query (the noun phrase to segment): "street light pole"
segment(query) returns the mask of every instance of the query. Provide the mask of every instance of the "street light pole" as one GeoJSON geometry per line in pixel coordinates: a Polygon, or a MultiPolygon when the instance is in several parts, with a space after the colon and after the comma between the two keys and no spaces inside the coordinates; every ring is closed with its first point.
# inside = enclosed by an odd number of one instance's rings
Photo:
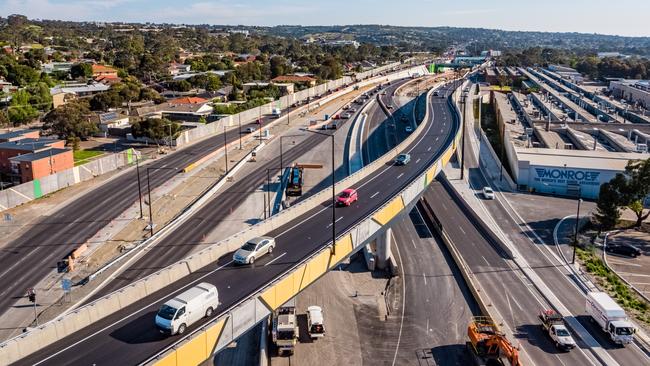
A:
{"type": "Polygon", "coordinates": [[[466,112],[465,113],[466,107],[466,100],[467,96],[463,93],[461,96],[461,100],[463,108],[462,115],[462,127],[461,146],[462,144],[461,151],[461,180],[464,180],[464,176],[465,154],[465,140],[466,112]]]}
{"type": "Polygon", "coordinates": [[[336,256],[336,193],[335,160],[335,143],[334,134],[328,134],[313,130],[307,129],[303,129],[306,131],[329,137],[331,138],[332,145],[331,146],[331,168],[332,202],[332,247],[331,254],[336,256]]]}
{"type": "Polygon", "coordinates": [[[578,237],[578,228],[580,219],[579,214],[580,216],[580,205],[583,200],[580,197],[578,200],[577,211],[575,228],[573,246],[572,264],[575,263],[576,252],[576,248],[578,243],[577,235],[578,237]]]}
{"type": "Polygon", "coordinates": [[[239,133],[239,148],[241,151],[242,147],[242,138],[241,121],[241,113],[238,113],[238,117],[239,133]]]}
{"type": "Polygon", "coordinates": [[[139,159],[136,153],[136,167],[138,186],[139,201],[140,213],[140,219],[144,218],[143,217],[143,210],[142,195],[141,184],[139,166],[139,159]]]}
{"type": "Polygon", "coordinates": [[[271,217],[272,212],[271,207],[270,192],[271,188],[270,183],[270,169],[266,169],[267,171],[267,193],[268,213],[268,217],[271,217]]]}
{"type": "Polygon", "coordinates": [[[152,206],[151,194],[150,179],[150,173],[149,175],[150,168],[147,168],[147,186],[148,190],[149,210],[149,218],[150,236],[154,235],[153,221],[152,206]]]}
{"type": "Polygon", "coordinates": [[[224,133],[223,131],[224,139],[224,143],[225,161],[225,172],[227,176],[229,170],[228,167],[228,161],[227,142],[227,138],[226,127],[224,123],[224,133]]]}

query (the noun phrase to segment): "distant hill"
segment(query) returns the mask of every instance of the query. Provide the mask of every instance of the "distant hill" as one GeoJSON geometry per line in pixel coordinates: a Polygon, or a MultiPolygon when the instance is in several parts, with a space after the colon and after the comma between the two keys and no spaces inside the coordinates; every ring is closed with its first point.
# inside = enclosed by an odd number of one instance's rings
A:
{"type": "Polygon", "coordinates": [[[278,26],[267,28],[262,28],[270,34],[288,37],[302,38],[311,36],[317,38],[324,33],[330,37],[334,34],[340,35],[342,39],[352,38],[359,42],[368,42],[384,45],[394,45],[413,50],[438,50],[454,44],[466,46],[469,51],[491,49],[522,49],[534,46],[556,48],[571,49],[588,53],[615,51],[630,55],[650,56],[650,37],[630,37],[594,34],[509,31],[479,28],[429,27],[402,27],[386,25],[348,25],[344,26],[278,26]]]}

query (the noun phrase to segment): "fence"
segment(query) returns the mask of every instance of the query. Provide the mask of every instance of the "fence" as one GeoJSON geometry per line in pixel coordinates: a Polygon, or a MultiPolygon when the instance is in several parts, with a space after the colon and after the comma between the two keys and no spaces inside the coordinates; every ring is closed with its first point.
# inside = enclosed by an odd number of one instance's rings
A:
{"type": "Polygon", "coordinates": [[[132,149],[128,149],[124,153],[114,154],[109,154],[108,156],[96,159],[88,163],[69,169],[9,188],[0,191],[0,210],[4,210],[15,207],[59,190],[81,182],[89,180],[99,175],[104,174],[134,163],[138,153],[132,149]]]}

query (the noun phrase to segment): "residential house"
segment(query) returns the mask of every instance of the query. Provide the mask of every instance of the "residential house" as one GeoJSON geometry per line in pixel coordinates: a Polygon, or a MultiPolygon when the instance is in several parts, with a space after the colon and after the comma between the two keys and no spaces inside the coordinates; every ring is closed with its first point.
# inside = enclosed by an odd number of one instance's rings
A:
{"type": "Polygon", "coordinates": [[[92,83],[90,84],[77,83],[73,84],[68,84],[60,85],[50,89],[50,92],[54,99],[53,103],[55,108],[60,105],[67,103],[70,100],[76,98],[82,98],[91,97],[96,94],[107,91],[110,86],[100,83],[92,83]]]}
{"type": "MultiPolygon", "coordinates": [[[[23,136],[31,136],[17,139],[16,133],[3,134],[8,141],[4,142],[0,142],[0,172],[10,177],[14,183],[24,183],[26,180],[21,179],[22,173],[17,168],[11,159],[20,155],[27,155],[55,149],[64,149],[66,143],[62,140],[34,137],[33,136],[39,136],[27,129],[23,136]]],[[[64,167],[68,165],[58,165],[51,167],[57,171],[70,168],[74,165],[72,164],[68,167],[64,167]]],[[[54,151],[52,155],[57,155],[62,152],[54,151]]],[[[61,163],[65,163],[65,159],[61,163]]],[[[71,150],[70,155],[72,156],[71,150]]]]}
{"type": "Polygon", "coordinates": [[[1,77],[0,78],[0,91],[7,94],[15,92],[19,89],[18,88],[17,86],[13,86],[12,83],[8,82],[1,77]]]}
{"type": "Polygon", "coordinates": [[[210,101],[208,100],[203,98],[197,97],[182,97],[178,98],[172,99],[167,102],[170,104],[204,104],[210,101]]]}
{"type": "Polygon", "coordinates": [[[95,78],[94,79],[95,82],[110,86],[117,83],[119,83],[123,80],[119,77],[110,75],[102,75],[95,78]]]}
{"type": "Polygon", "coordinates": [[[90,116],[90,121],[96,123],[104,136],[116,134],[121,135],[125,134],[130,126],[130,121],[128,115],[117,111],[112,111],[110,112],[97,114],[90,116]]]}
{"type": "Polygon", "coordinates": [[[173,76],[178,74],[187,73],[191,71],[191,65],[182,64],[180,63],[173,62],[169,64],[168,69],[169,74],[173,76]]]}
{"type": "Polygon", "coordinates": [[[92,77],[95,78],[102,76],[114,77],[118,77],[118,73],[117,69],[108,66],[97,64],[93,64],[92,67],[92,77]]]}
{"type": "Polygon", "coordinates": [[[41,69],[43,73],[49,74],[53,72],[64,72],[69,73],[74,63],[70,62],[49,62],[51,63],[46,63],[41,66],[41,69]]]}
{"type": "Polygon", "coordinates": [[[167,118],[171,120],[182,121],[198,121],[201,117],[208,118],[209,115],[213,113],[214,109],[209,103],[167,103],[146,107],[137,108],[135,112],[135,116],[142,118],[167,118]]]}
{"type": "Polygon", "coordinates": [[[281,83],[304,84],[308,85],[308,86],[312,87],[316,85],[316,79],[312,77],[308,76],[290,75],[283,75],[272,79],[271,82],[276,83],[274,84],[281,83]]]}
{"type": "Polygon", "coordinates": [[[15,183],[24,183],[66,170],[74,167],[74,159],[72,149],[58,148],[50,148],[43,150],[15,156],[9,159],[11,164],[11,168],[10,179],[15,183]]]}
{"type": "Polygon", "coordinates": [[[0,143],[5,142],[14,142],[19,140],[28,138],[33,139],[38,139],[40,136],[40,131],[31,129],[19,129],[21,130],[16,130],[4,132],[5,133],[0,133],[0,143]]]}

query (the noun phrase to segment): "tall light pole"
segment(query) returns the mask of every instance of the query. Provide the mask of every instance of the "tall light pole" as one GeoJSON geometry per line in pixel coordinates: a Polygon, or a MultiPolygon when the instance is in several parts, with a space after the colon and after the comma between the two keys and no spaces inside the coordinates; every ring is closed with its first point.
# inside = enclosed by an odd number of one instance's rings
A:
{"type": "Polygon", "coordinates": [[[226,176],[228,173],[228,161],[227,142],[227,136],[225,123],[223,127],[224,131],[223,133],[224,137],[224,144],[225,162],[225,170],[226,176]]]}
{"type": "Polygon", "coordinates": [[[239,135],[239,148],[241,151],[242,147],[242,138],[241,121],[241,113],[238,113],[238,117],[239,135]]]}
{"type": "Polygon", "coordinates": [[[149,172],[151,168],[147,167],[147,186],[148,190],[149,210],[149,222],[150,236],[152,237],[154,234],[152,208],[151,190],[150,181],[150,176],[149,172]]]}
{"type": "Polygon", "coordinates": [[[143,217],[143,208],[142,197],[141,182],[140,177],[139,162],[139,158],[136,153],[136,167],[138,186],[138,190],[140,213],[140,219],[144,218],[143,217]]]}
{"type": "Polygon", "coordinates": [[[331,168],[332,202],[332,247],[331,254],[336,255],[336,204],[336,190],[335,183],[336,185],[335,170],[335,134],[326,134],[316,130],[304,129],[306,131],[317,134],[329,137],[331,138],[332,145],[331,146],[331,162],[332,170],[331,168]]]}
{"type": "Polygon", "coordinates": [[[466,102],[467,94],[463,92],[461,95],[461,102],[463,107],[462,116],[462,123],[461,150],[461,180],[464,180],[464,176],[465,154],[465,134],[466,118],[465,120],[466,114],[466,102]]]}
{"type": "Polygon", "coordinates": [[[574,264],[575,262],[576,253],[576,249],[578,242],[577,235],[578,237],[578,228],[580,219],[579,214],[580,216],[580,205],[583,200],[581,198],[578,199],[577,211],[575,228],[573,244],[573,249],[572,262],[570,263],[574,264]]]}

